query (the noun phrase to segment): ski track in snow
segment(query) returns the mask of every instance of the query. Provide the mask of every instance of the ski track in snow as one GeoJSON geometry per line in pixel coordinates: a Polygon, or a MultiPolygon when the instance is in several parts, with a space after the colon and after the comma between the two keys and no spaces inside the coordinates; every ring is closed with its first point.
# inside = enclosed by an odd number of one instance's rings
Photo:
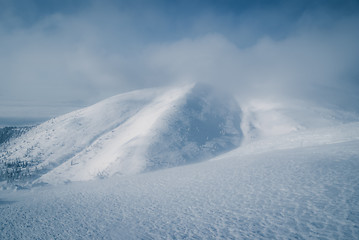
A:
{"type": "Polygon", "coordinates": [[[229,155],[217,161],[211,161],[131,176],[114,176],[108,179],[63,185],[34,188],[32,190],[15,192],[5,191],[0,192],[0,239],[359,239],[359,140],[353,140],[347,142],[283,150],[277,150],[243,156],[229,155]]]}

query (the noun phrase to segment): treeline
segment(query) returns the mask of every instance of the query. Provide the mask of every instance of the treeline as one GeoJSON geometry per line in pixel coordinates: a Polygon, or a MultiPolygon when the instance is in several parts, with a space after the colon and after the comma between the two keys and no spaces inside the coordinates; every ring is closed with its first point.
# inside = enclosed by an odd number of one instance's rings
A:
{"type": "MultiPolygon", "coordinates": [[[[33,179],[38,175],[40,171],[37,166],[40,162],[35,159],[30,160],[32,161],[21,160],[20,158],[12,159],[8,159],[9,153],[6,149],[6,145],[8,144],[11,139],[16,138],[29,131],[32,127],[5,127],[0,129],[0,182],[5,181],[8,183],[15,183],[31,181],[33,179]]],[[[27,153],[28,155],[31,149],[27,149],[27,153]]]]}
{"type": "Polygon", "coordinates": [[[37,168],[37,166],[38,162],[31,161],[31,162],[26,161],[22,161],[19,159],[13,160],[15,161],[10,161],[8,162],[1,159],[0,162],[0,181],[7,181],[8,183],[13,182],[19,180],[23,181],[24,180],[29,180],[36,176],[39,172],[41,170],[37,168]]]}
{"type": "Polygon", "coordinates": [[[0,128],[0,145],[7,142],[12,138],[15,138],[20,136],[25,133],[33,127],[3,127],[5,128],[0,128]]]}

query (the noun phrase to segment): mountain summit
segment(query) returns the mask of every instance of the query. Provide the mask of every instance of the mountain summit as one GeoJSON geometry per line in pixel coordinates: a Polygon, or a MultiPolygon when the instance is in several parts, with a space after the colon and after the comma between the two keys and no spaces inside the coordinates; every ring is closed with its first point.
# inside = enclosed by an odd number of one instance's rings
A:
{"type": "Polygon", "coordinates": [[[22,178],[37,182],[54,183],[89,180],[94,178],[110,176],[114,174],[132,174],[192,163],[207,159],[239,146],[243,137],[241,129],[241,111],[234,98],[216,92],[212,87],[202,84],[193,84],[178,88],[168,88],[148,89],[122,94],[109,98],[91,106],[57,117],[31,129],[25,134],[9,142],[2,147],[2,167],[19,165],[17,172],[12,175],[13,179],[22,178]]]}

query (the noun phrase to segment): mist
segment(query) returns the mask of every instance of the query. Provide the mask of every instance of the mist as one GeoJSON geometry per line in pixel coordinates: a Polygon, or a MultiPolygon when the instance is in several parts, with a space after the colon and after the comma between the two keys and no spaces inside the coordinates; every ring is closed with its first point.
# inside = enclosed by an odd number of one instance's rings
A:
{"type": "Polygon", "coordinates": [[[227,89],[244,99],[259,97],[305,98],[324,103],[336,104],[353,111],[358,111],[359,71],[357,64],[359,60],[359,4],[355,1],[276,1],[269,3],[265,1],[170,1],[75,1],[29,1],[24,6],[22,1],[1,1],[0,8],[0,117],[32,118],[36,117],[49,118],[96,102],[107,97],[135,89],[181,84],[194,81],[204,82],[227,89]]]}

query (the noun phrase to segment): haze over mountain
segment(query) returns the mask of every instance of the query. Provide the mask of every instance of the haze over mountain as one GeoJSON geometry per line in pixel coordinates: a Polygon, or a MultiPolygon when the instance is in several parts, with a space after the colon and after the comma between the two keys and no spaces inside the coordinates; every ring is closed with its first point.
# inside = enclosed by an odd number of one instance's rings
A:
{"type": "Polygon", "coordinates": [[[359,239],[359,16],[359,2],[354,0],[152,0],[0,0],[0,239],[359,239]]]}

